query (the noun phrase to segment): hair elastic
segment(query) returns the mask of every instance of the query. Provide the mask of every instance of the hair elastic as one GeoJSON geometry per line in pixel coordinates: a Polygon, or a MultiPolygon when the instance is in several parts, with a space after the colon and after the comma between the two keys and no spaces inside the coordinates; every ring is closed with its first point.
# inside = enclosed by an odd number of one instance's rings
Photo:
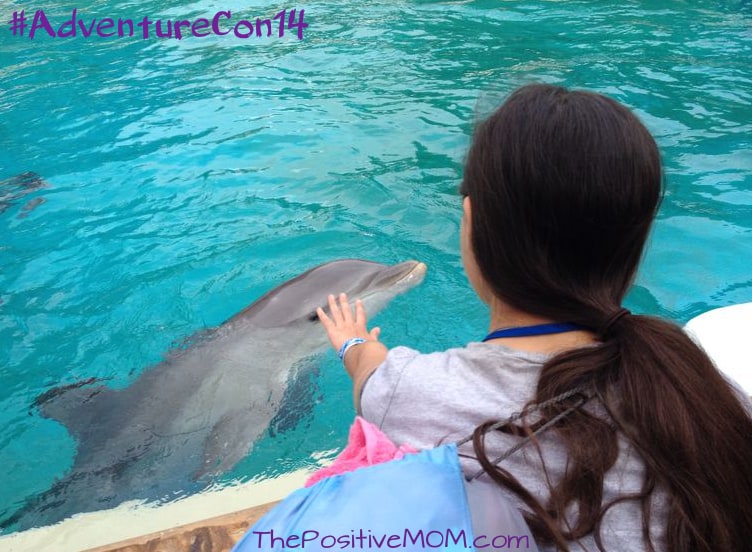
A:
{"type": "Polygon", "coordinates": [[[355,338],[351,338],[345,341],[340,348],[338,354],[339,358],[344,362],[344,357],[348,350],[353,346],[367,342],[365,338],[356,337],[355,338]]]}
{"type": "Polygon", "coordinates": [[[610,333],[615,324],[621,319],[628,316],[631,316],[632,313],[626,308],[621,308],[614,312],[603,324],[597,334],[601,337],[607,337],[610,333]]]}

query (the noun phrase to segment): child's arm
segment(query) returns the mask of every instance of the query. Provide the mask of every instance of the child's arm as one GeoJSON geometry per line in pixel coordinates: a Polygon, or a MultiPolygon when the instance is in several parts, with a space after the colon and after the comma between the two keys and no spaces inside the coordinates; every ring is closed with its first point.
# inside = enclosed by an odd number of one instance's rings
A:
{"type": "Polygon", "coordinates": [[[328,335],[335,350],[339,351],[350,340],[354,338],[362,338],[365,342],[352,345],[346,350],[343,360],[346,370],[353,380],[353,392],[355,407],[359,408],[359,400],[362,388],[371,373],[385,360],[387,353],[387,348],[377,340],[381,330],[377,326],[369,332],[366,326],[367,320],[365,310],[361,300],[356,300],[354,317],[345,293],[339,295],[339,307],[333,295],[329,295],[329,306],[332,318],[328,317],[322,308],[317,308],[317,314],[328,335]]]}

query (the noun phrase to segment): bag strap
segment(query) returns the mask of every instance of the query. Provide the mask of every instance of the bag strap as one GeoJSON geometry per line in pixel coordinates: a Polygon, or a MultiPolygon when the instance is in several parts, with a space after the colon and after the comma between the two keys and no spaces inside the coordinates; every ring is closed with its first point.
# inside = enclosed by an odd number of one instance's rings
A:
{"type": "MultiPolygon", "coordinates": [[[[530,414],[579,394],[580,396],[575,404],[557,415],[513,446],[508,449],[494,460],[492,464],[497,465],[523,447],[535,437],[539,435],[557,423],[562,419],[581,407],[593,397],[586,393],[586,386],[581,386],[560,394],[548,400],[538,403],[533,404],[519,412],[512,413],[507,419],[495,423],[486,428],[484,432],[495,430],[501,427],[518,420],[530,414]]],[[[465,476],[466,481],[473,481],[486,472],[482,468],[471,476],[465,476]]],[[[460,440],[455,443],[457,447],[473,439],[473,433],[468,436],[460,440]]]]}

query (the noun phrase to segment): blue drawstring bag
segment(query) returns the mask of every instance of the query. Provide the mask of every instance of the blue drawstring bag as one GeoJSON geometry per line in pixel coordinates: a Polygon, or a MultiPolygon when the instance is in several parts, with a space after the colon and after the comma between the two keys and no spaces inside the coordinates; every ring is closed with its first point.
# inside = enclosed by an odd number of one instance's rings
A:
{"type": "Polygon", "coordinates": [[[295,491],[253,525],[233,548],[232,552],[303,550],[314,551],[379,549],[465,551],[478,547],[487,549],[512,548],[538,552],[532,537],[520,513],[494,490],[494,485],[480,481],[466,482],[461,470],[455,444],[448,444],[383,463],[328,477],[309,487],[295,491]]]}

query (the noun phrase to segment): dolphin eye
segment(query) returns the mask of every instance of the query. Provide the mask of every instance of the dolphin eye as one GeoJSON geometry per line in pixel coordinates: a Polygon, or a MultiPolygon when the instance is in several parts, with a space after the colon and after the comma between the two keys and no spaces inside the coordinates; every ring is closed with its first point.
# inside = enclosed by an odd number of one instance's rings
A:
{"type": "Polygon", "coordinates": [[[318,320],[318,316],[316,312],[314,310],[308,317],[308,321],[313,322],[319,321],[318,320]]]}

